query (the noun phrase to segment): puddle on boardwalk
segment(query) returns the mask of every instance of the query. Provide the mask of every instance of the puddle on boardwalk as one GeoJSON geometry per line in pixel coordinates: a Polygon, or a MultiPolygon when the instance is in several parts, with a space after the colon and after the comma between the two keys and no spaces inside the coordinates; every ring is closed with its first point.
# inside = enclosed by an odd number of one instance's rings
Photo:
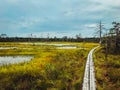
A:
{"type": "Polygon", "coordinates": [[[0,56],[0,66],[5,65],[14,64],[24,62],[30,61],[33,57],[34,56],[0,56]]]}

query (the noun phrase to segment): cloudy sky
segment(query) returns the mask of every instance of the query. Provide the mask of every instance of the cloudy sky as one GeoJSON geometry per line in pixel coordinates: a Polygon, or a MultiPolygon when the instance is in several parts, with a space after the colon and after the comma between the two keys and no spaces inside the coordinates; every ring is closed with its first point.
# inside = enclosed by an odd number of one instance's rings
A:
{"type": "Polygon", "coordinates": [[[33,34],[33,36],[40,37],[46,37],[49,33],[50,37],[58,36],[57,37],[67,36],[72,37],[73,37],[80,32],[83,37],[87,37],[94,36],[95,28],[96,24],[100,22],[98,21],[102,21],[105,25],[106,28],[110,27],[112,21],[116,21],[120,22],[120,0],[0,0],[0,34],[3,33],[7,34],[9,36],[28,36],[31,34],[33,34]]]}

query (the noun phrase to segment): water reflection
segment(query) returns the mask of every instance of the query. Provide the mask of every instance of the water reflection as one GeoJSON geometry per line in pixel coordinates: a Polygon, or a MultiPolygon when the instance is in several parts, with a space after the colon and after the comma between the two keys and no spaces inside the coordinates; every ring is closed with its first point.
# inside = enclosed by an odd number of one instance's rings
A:
{"type": "Polygon", "coordinates": [[[0,56],[0,66],[5,65],[13,64],[17,63],[30,61],[33,57],[34,56],[0,56]]]}
{"type": "Polygon", "coordinates": [[[58,49],[76,49],[78,47],[76,46],[60,46],[62,47],[58,47],[58,49]]]}
{"type": "Polygon", "coordinates": [[[0,50],[12,49],[16,49],[18,47],[0,47],[0,50]]]}

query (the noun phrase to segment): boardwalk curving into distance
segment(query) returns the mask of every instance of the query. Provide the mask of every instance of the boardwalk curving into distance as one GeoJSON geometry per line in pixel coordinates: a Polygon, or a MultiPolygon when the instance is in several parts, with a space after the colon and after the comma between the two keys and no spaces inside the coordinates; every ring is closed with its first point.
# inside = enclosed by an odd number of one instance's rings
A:
{"type": "Polygon", "coordinates": [[[82,90],[96,90],[96,85],[95,74],[94,69],[93,56],[92,57],[93,51],[97,48],[99,47],[96,47],[92,49],[89,53],[87,59],[85,70],[83,82],[83,85],[82,90]]]}

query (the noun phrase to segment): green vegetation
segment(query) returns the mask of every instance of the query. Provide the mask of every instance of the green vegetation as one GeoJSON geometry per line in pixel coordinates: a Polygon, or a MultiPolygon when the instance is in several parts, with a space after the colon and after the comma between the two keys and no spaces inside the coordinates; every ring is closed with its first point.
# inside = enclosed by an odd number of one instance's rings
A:
{"type": "Polygon", "coordinates": [[[119,74],[120,70],[120,23],[116,22],[113,22],[112,24],[112,28],[109,29],[109,30],[103,38],[102,43],[100,48],[96,50],[94,57],[95,59],[95,68],[96,72],[97,88],[99,90],[120,90],[120,72],[119,74]]]}
{"type": "Polygon", "coordinates": [[[120,72],[119,74],[120,70],[120,55],[118,54],[111,54],[109,53],[107,57],[107,58],[106,60],[105,53],[105,49],[103,48],[98,48],[100,49],[96,50],[95,55],[95,69],[96,73],[97,87],[98,90],[120,90],[120,72]]]}
{"type": "MultiPolygon", "coordinates": [[[[66,44],[75,45],[82,48],[72,49],[58,49],[54,46],[42,45],[38,45],[34,43],[0,43],[0,46],[9,47],[11,46],[18,47],[14,49],[0,50],[0,55],[33,55],[34,57],[34,59],[29,62],[25,63],[21,63],[12,65],[5,66],[5,65],[0,67],[0,90],[81,90],[82,88],[83,77],[85,64],[86,62],[87,55],[90,49],[98,45],[99,44],[91,43],[74,43],[66,42],[68,43],[63,42],[58,44],[66,44]]],[[[56,44],[56,42],[53,43],[56,44]]]]}

